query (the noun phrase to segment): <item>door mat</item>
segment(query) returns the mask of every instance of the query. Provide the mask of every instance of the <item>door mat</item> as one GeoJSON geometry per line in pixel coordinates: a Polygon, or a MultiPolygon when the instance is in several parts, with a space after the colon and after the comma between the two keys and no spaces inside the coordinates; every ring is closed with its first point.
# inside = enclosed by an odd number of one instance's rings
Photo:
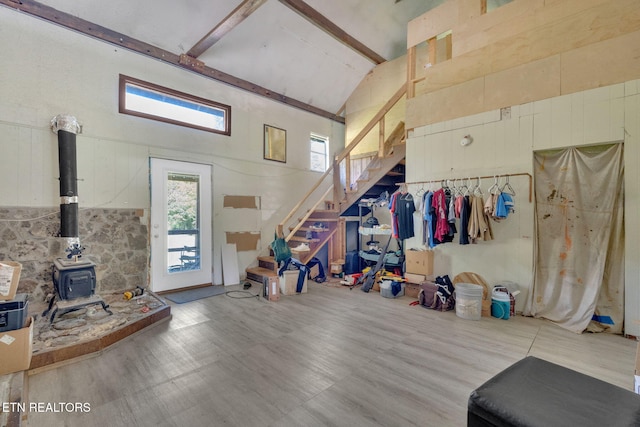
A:
{"type": "Polygon", "coordinates": [[[175,303],[181,304],[201,299],[223,294],[227,291],[223,285],[213,285],[204,287],[174,292],[161,296],[175,303]]]}

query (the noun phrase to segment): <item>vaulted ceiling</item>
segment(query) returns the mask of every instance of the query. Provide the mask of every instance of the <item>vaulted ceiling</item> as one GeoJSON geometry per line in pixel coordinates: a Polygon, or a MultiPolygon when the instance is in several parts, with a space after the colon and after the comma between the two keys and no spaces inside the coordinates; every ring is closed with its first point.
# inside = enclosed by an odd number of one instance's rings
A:
{"type": "Polygon", "coordinates": [[[0,0],[1,4],[104,40],[183,67],[221,81],[339,121],[342,106],[358,84],[376,64],[405,55],[407,22],[440,4],[445,0],[163,0],[42,0],[38,2],[27,0],[0,0]]]}

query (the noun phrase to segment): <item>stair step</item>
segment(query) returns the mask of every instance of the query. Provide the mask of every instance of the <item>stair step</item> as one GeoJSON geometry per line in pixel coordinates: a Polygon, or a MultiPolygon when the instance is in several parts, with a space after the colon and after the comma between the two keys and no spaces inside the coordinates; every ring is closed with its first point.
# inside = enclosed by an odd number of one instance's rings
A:
{"type": "Polygon", "coordinates": [[[332,210],[317,210],[313,212],[312,212],[308,219],[307,220],[308,222],[315,221],[321,221],[325,219],[325,218],[329,218],[337,220],[338,216],[339,216],[336,211],[332,210]]]}
{"type": "Polygon", "coordinates": [[[272,271],[277,272],[278,266],[273,256],[259,256],[258,259],[258,266],[272,271]]]}
{"type": "MultiPolygon", "coordinates": [[[[339,221],[339,218],[335,217],[311,217],[305,221],[308,222],[312,222],[310,223],[321,222],[335,222],[339,221]]],[[[302,218],[298,218],[298,222],[302,222],[302,218]]]]}
{"type": "Polygon", "coordinates": [[[294,251],[292,252],[296,255],[293,256],[298,259],[301,263],[305,264],[310,261],[313,256],[310,251],[304,251],[302,252],[294,251]]]}
{"type": "Polygon", "coordinates": [[[316,243],[320,241],[321,240],[316,238],[312,239],[307,239],[306,237],[300,236],[295,236],[295,235],[291,237],[289,241],[301,242],[310,243],[316,243]]]}
{"type": "Polygon", "coordinates": [[[263,282],[264,277],[272,277],[277,276],[277,273],[271,270],[265,268],[259,267],[252,267],[246,269],[246,277],[248,280],[252,280],[260,283],[264,283],[263,282]]]}
{"type": "MultiPolygon", "coordinates": [[[[301,227],[297,230],[303,232],[305,232],[310,231],[318,233],[326,232],[327,231],[331,231],[327,228],[321,230],[319,229],[313,229],[309,227],[301,227]]],[[[293,227],[289,227],[289,230],[292,231],[295,227],[291,226],[293,227]]]]}

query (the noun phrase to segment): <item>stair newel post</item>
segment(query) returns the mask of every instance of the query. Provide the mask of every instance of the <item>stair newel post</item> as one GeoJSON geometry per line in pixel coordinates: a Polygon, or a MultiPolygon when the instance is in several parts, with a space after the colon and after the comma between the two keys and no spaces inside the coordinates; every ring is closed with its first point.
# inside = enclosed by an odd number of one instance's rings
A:
{"type": "Polygon", "coordinates": [[[347,192],[351,190],[351,155],[349,152],[345,158],[345,182],[346,190],[347,192]]]}
{"type": "Polygon", "coordinates": [[[385,155],[384,149],[385,139],[385,119],[386,115],[379,120],[379,138],[378,157],[382,159],[385,155]]]}
{"type": "MultiPolygon", "coordinates": [[[[342,190],[344,188],[340,180],[340,168],[338,163],[337,158],[334,158],[333,167],[333,205],[338,206],[343,201],[345,193],[347,189],[342,190]]],[[[348,185],[349,182],[347,178],[345,185],[348,185]]],[[[347,160],[347,164],[349,163],[347,160]]]]}

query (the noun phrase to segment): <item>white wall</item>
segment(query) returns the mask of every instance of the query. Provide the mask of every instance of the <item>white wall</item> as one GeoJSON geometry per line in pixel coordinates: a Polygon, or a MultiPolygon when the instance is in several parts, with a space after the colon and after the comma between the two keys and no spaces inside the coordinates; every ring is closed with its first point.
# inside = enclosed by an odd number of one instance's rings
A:
{"type": "Polygon", "coordinates": [[[625,143],[625,249],[626,253],[625,260],[625,332],[630,335],[640,336],[640,238],[640,217],[638,213],[640,206],[640,79],[626,83],[624,91],[625,95],[623,100],[625,143]]]}
{"type": "MultiPolygon", "coordinates": [[[[640,293],[638,283],[640,278],[638,236],[640,221],[635,213],[640,207],[638,196],[640,183],[638,178],[640,122],[639,80],[521,105],[511,106],[511,118],[502,120],[498,110],[413,129],[407,141],[407,182],[520,173],[532,174],[533,151],[555,148],[621,141],[625,141],[625,151],[626,303],[625,332],[630,335],[640,335],[640,293]],[[468,133],[475,139],[467,148],[460,145],[461,138],[468,133]]],[[[510,177],[510,183],[516,191],[516,213],[501,223],[492,223],[495,241],[463,246],[456,243],[440,245],[435,248],[435,274],[448,274],[452,277],[461,272],[468,271],[479,273],[490,283],[506,280],[517,282],[526,293],[531,286],[533,267],[534,228],[533,214],[534,204],[529,202],[529,181],[527,176],[510,177]]],[[[482,187],[486,191],[493,183],[493,178],[483,180],[482,187]]],[[[420,246],[419,240],[415,238],[408,241],[407,248],[420,246]]],[[[516,307],[521,310],[526,295],[520,295],[516,307]]],[[[424,185],[412,184],[409,189],[414,194],[424,185]]]]}
{"type": "MultiPolygon", "coordinates": [[[[275,227],[320,175],[309,171],[309,136],[311,132],[330,137],[330,152],[339,152],[344,146],[344,126],[340,124],[228,86],[173,66],[165,64],[4,8],[0,8],[0,45],[3,55],[0,74],[0,206],[58,207],[59,202],[57,153],[57,138],[48,127],[51,118],[63,112],[75,116],[85,127],[77,139],[80,207],[129,208],[149,209],[148,157],[159,157],[213,164],[214,282],[221,283],[220,249],[225,240],[225,231],[261,231],[263,249],[272,241],[275,227]],[[230,137],[118,114],[118,74],[123,74],[230,105],[232,109],[232,132],[230,137]],[[263,125],[267,123],[287,130],[287,164],[263,160],[263,125]],[[261,195],[262,210],[247,212],[222,208],[222,195],[261,195]]],[[[239,258],[241,271],[250,264],[255,264],[258,252],[241,252],[239,258]]]]}

